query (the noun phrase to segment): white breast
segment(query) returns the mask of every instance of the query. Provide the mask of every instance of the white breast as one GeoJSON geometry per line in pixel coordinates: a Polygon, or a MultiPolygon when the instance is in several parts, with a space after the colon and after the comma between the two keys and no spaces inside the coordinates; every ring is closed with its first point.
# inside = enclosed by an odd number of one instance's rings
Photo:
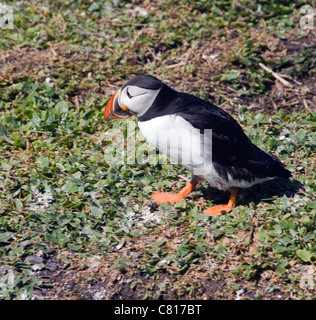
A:
{"type": "Polygon", "coordinates": [[[212,130],[204,130],[204,135],[200,134],[200,130],[195,128],[187,121],[177,115],[167,115],[148,120],[149,121],[137,122],[142,133],[149,143],[158,148],[161,153],[165,154],[177,163],[181,164],[195,175],[207,180],[212,184],[218,184],[213,182],[213,179],[222,185],[223,181],[218,175],[214,169],[212,162],[212,130]]]}

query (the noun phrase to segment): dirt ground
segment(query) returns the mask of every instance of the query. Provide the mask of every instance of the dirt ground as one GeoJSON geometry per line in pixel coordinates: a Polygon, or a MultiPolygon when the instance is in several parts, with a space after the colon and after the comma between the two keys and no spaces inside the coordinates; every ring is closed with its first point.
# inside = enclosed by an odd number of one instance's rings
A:
{"type": "MultiPolygon", "coordinates": [[[[158,278],[150,279],[136,271],[141,248],[140,243],[146,244],[151,241],[159,241],[158,237],[166,238],[169,246],[183,242],[182,231],[186,226],[182,225],[172,231],[163,228],[151,238],[146,234],[128,242],[124,248],[112,252],[104,257],[96,256],[89,258],[82,258],[77,254],[66,249],[60,253],[54,252],[50,255],[43,255],[45,268],[37,274],[50,285],[34,291],[34,296],[39,299],[141,299],[145,297],[149,299],[192,299],[192,296],[200,299],[254,299],[258,291],[264,290],[273,281],[273,275],[266,270],[259,275],[256,285],[241,283],[244,289],[236,292],[228,287],[228,283],[222,275],[208,276],[215,263],[209,256],[201,265],[179,276],[168,273],[160,273],[158,278]],[[120,270],[116,265],[118,259],[127,259],[131,261],[126,268],[120,270]],[[177,288],[184,288],[176,291],[170,289],[170,282],[177,288]],[[68,264],[62,261],[63,257],[69,260],[68,264]]],[[[227,99],[222,106],[228,112],[236,114],[242,105],[254,112],[271,113],[280,109],[290,112],[297,110],[316,111],[316,79],[312,73],[296,79],[283,74],[279,75],[287,82],[282,83],[277,78],[271,77],[267,93],[259,96],[243,96],[232,87],[219,85],[210,79],[223,73],[229,57],[230,48],[237,46],[242,35],[236,31],[227,30],[228,36],[225,43],[213,39],[199,42],[194,48],[183,48],[183,54],[169,62],[167,67],[175,71],[167,79],[157,73],[165,82],[180,91],[197,92],[202,88],[206,91],[210,101],[216,104],[223,103],[219,96],[224,94],[227,99]],[[188,62],[197,66],[195,73],[185,77],[184,67],[188,62]],[[217,57],[212,59],[206,57],[217,57]]],[[[13,50],[0,51],[0,82],[6,81],[11,83],[22,82],[29,77],[39,82],[43,81],[53,73],[61,69],[68,69],[72,75],[84,78],[91,83],[93,79],[93,69],[86,70],[85,65],[94,60],[94,54],[79,51],[67,45],[56,44],[46,49],[38,49],[29,47],[17,48],[13,50]]],[[[272,34],[266,34],[255,28],[252,35],[256,42],[265,43],[266,47],[262,54],[265,60],[280,59],[293,56],[300,48],[316,48],[316,35],[312,33],[305,37],[300,38],[295,30],[289,34],[287,39],[281,39],[272,34]]],[[[76,105],[80,105],[92,92],[104,98],[109,95],[123,83],[126,79],[106,78],[100,83],[76,90],[72,93],[71,98],[76,105]]],[[[125,60],[145,64],[158,59],[168,48],[159,45],[148,57],[146,61],[137,61],[132,49],[126,52],[125,60]]],[[[266,292],[265,299],[291,299],[291,292],[274,292],[266,292]]],[[[223,271],[232,264],[238,264],[238,248],[237,245],[235,261],[224,261],[221,267],[223,271]]],[[[94,68],[100,70],[107,68],[107,61],[99,61],[94,68]]],[[[240,235],[241,240],[252,235],[240,235]]],[[[242,78],[244,70],[238,69],[242,78]]],[[[251,245],[247,254],[251,256],[251,245]]],[[[58,80],[51,78],[52,83],[58,80]]]]}
{"type": "MultiPolygon", "coordinates": [[[[154,74],[159,78],[177,90],[191,93],[195,93],[202,89],[206,92],[206,98],[232,114],[237,114],[240,106],[245,106],[253,112],[269,113],[282,109],[288,112],[299,110],[311,111],[316,109],[316,82],[315,75],[307,73],[297,79],[285,74],[278,74],[285,82],[281,82],[275,77],[270,78],[265,95],[255,96],[243,95],[230,85],[221,85],[216,77],[227,71],[227,62],[232,59],[232,52],[241,43],[243,35],[235,30],[226,30],[227,41],[221,42],[216,38],[206,41],[201,41],[192,48],[183,45],[183,53],[176,59],[165,61],[166,67],[175,71],[170,75],[154,74]],[[189,63],[196,66],[195,72],[189,75],[185,74],[185,66],[189,63]],[[223,102],[221,96],[227,100],[223,102]]],[[[93,66],[96,53],[84,52],[68,45],[53,44],[49,49],[38,49],[30,47],[17,48],[13,50],[0,51],[0,82],[16,83],[31,77],[34,81],[43,82],[49,77],[51,82],[56,83],[58,79],[59,70],[68,71],[71,77],[83,79],[92,84],[83,88],[75,88],[70,94],[72,101],[78,106],[93,93],[103,98],[110,96],[114,89],[118,89],[130,76],[119,80],[115,77],[106,77],[96,85],[91,83],[95,72],[109,69],[108,62],[100,60],[93,66]]],[[[265,61],[272,61],[293,58],[301,48],[310,49],[316,49],[316,37],[315,32],[311,32],[308,36],[300,37],[297,30],[288,33],[287,38],[281,39],[273,34],[265,33],[263,28],[249,30],[251,39],[261,46],[265,46],[260,54],[265,61]]],[[[135,64],[145,65],[156,61],[169,49],[165,46],[159,45],[147,55],[145,60],[139,62],[132,49],[126,51],[124,59],[135,64]]],[[[243,79],[245,70],[236,65],[241,80],[243,79]]],[[[244,82],[245,89],[250,85],[244,82]]]]}

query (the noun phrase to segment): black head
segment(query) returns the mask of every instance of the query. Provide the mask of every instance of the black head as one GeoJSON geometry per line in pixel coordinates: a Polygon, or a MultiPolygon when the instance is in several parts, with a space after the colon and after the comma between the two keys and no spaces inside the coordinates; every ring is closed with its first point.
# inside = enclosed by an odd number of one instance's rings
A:
{"type": "Polygon", "coordinates": [[[164,85],[161,81],[154,77],[149,75],[138,75],[133,78],[124,84],[119,91],[112,96],[107,105],[105,109],[105,119],[125,118],[135,114],[138,117],[142,116],[152,105],[161,90],[164,85]]]}
{"type": "Polygon", "coordinates": [[[136,76],[127,82],[122,86],[122,90],[127,86],[134,86],[145,89],[156,90],[161,88],[163,84],[161,81],[153,76],[149,75],[138,75],[136,76]]]}

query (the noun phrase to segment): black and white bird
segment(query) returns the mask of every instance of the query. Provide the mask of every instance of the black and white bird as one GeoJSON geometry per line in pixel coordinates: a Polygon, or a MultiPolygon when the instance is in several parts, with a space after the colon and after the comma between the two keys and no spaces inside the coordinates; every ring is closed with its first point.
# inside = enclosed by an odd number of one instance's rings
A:
{"type": "Polygon", "coordinates": [[[231,190],[231,195],[229,201],[226,205],[217,205],[203,211],[203,213],[211,215],[220,215],[222,211],[230,212],[236,203],[238,188],[247,188],[259,183],[279,177],[290,177],[291,173],[284,166],[277,157],[260,149],[252,143],[238,123],[227,113],[218,107],[206,101],[189,94],[175,91],[158,79],[149,75],[138,75],[127,82],[111,97],[106,106],[104,116],[106,120],[125,118],[135,115],[138,119],[138,127],[146,139],[161,152],[166,154],[172,159],[178,162],[192,172],[192,178],[189,184],[176,194],[171,194],[162,192],[154,193],[151,199],[156,201],[160,204],[168,202],[174,203],[184,199],[199,182],[205,179],[212,186],[221,190],[231,190]]]}

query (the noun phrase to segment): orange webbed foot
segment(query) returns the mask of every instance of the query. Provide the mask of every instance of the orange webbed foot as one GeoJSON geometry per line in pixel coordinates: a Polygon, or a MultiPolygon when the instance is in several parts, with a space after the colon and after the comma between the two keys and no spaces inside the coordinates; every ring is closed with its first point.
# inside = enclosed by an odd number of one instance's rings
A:
{"type": "Polygon", "coordinates": [[[153,194],[152,193],[151,200],[156,201],[157,201],[157,204],[160,205],[163,203],[168,203],[169,201],[172,205],[173,204],[181,200],[182,199],[178,194],[174,194],[162,192],[158,192],[153,194]]]}
{"type": "Polygon", "coordinates": [[[203,214],[214,215],[222,215],[222,211],[226,211],[227,213],[231,211],[232,209],[232,207],[227,205],[217,205],[203,211],[203,214]]]}
{"type": "Polygon", "coordinates": [[[192,179],[189,184],[182,189],[179,193],[175,194],[167,193],[163,192],[159,192],[152,194],[151,199],[152,200],[157,201],[158,205],[163,204],[161,203],[166,203],[171,202],[169,203],[173,204],[180,201],[186,197],[194,188],[197,184],[197,181],[193,179],[192,179]]]}
{"type": "Polygon", "coordinates": [[[224,205],[217,205],[207,209],[203,211],[203,214],[214,215],[221,215],[222,213],[222,211],[231,212],[234,207],[236,203],[237,196],[238,190],[237,188],[233,188],[231,192],[231,195],[228,204],[224,205]]]}

